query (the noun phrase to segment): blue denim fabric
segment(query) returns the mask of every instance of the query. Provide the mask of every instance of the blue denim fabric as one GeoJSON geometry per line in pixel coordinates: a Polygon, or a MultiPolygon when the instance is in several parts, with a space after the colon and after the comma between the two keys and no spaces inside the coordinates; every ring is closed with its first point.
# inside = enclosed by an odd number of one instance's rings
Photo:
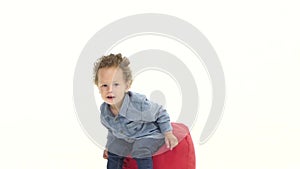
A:
{"type": "Polygon", "coordinates": [[[107,142],[106,147],[110,144],[117,138],[122,139],[129,143],[132,143],[139,139],[144,138],[149,138],[160,139],[164,138],[164,133],[172,130],[170,122],[170,118],[166,110],[162,108],[162,106],[150,101],[143,95],[129,91],[125,96],[124,100],[118,115],[114,116],[110,110],[108,103],[103,103],[100,108],[101,112],[101,122],[108,130],[107,142]]]}
{"type": "Polygon", "coordinates": [[[150,158],[143,158],[141,159],[135,158],[136,161],[138,166],[138,169],[153,169],[153,164],[152,157],[148,157],[150,158]]]}
{"type": "MultiPolygon", "coordinates": [[[[124,157],[108,152],[108,158],[107,169],[122,169],[124,157]]],[[[149,158],[135,158],[136,161],[138,166],[138,169],[153,169],[153,164],[152,157],[147,157],[149,158]]]]}
{"type": "Polygon", "coordinates": [[[108,152],[108,158],[107,169],[122,169],[124,157],[120,156],[117,155],[112,153],[108,152]]]}
{"type": "Polygon", "coordinates": [[[115,138],[112,143],[108,144],[107,147],[108,151],[119,156],[121,156],[125,157],[130,155],[131,156],[134,158],[145,158],[152,157],[153,154],[158,151],[161,146],[165,143],[165,139],[164,138],[160,139],[147,138],[139,139],[132,143],[129,143],[122,139],[115,138]]]}
{"type": "Polygon", "coordinates": [[[124,156],[131,155],[136,158],[140,158],[151,157],[151,155],[155,153],[164,142],[164,133],[172,130],[170,122],[170,118],[165,109],[162,108],[162,106],[150,101],[143,95],[136,93],[132,92],[128,92],[125,96],[124,100],[118,115],[114,116],[110,109],[109,105],[105,103],[102,104],[100,108],[101,112],[101,122],[108,130],[107,140],[106,147],[110,152],[116,154],[120,156],[124,156]]]}

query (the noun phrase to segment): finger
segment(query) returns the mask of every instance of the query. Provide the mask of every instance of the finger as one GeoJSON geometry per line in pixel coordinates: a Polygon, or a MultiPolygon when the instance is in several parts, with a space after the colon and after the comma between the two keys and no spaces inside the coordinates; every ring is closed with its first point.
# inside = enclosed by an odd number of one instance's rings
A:
{"type": "Polygon", "coordinates": [[[104,159],[108,159],[108,151],[104,151],[103,153],[103,157],[104,159]]]}
{"type": "Polygon", "coordinates": [[[165,142],[168,149],[170,147],[170,143],[168,139],[165,139],[165,142]]]}
{"type": "Polygon", "coordinates": [[[175,141],[172,141],[171,144],[171,149],[170,147],[171,150],[178,145],[178,143],[175,139],[175,141]]]}
{"type": "Polygon", "coordinates": [[[175,142],[171,140],[170,143],[170,150],[172,150],[175,146],[175,142]]]}
{"type": "Polygon", "coordinates": [[[171,142],[171,145],[170,150],[171,150],[175,147],[175,143],[173,142],[171,142]]]}

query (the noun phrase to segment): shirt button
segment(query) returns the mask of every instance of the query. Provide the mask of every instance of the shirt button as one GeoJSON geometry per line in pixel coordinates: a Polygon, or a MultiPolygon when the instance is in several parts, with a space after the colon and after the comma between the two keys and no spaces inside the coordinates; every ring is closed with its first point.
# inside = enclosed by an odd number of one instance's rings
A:
{"type": "Polygon", "coordinates": [[[120,130],[120,133],[123,134],[124,134],[123,130],[120,130]]]}

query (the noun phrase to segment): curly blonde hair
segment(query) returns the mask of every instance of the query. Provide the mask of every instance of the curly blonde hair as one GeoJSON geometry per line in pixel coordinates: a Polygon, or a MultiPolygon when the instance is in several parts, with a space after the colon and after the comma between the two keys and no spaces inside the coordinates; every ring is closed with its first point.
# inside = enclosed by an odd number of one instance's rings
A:
{"type": "Polygon", "coordinates": [[[118,67],[122,69],[125,82],[129,82],[131,85],[132,81],[132,74],[131,70],[129,66],[130,62],[128,58],[124,56],[123,58],[121,53],[118,54],[111,54],[98,58],[94,64],[93,75],[93,80],[96,86],[98,83],[98,76],[97,76],[99,69],[103,68],[118,67]]]}

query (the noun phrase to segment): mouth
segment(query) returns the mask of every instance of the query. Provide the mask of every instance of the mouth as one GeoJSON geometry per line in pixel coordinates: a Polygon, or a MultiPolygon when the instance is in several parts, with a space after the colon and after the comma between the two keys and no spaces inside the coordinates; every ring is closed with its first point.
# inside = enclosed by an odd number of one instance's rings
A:
{"type": "Polygon", "coordinates": [[[114,96],[108,96],[105,98],[110,99],[114,99],[116,97],[114,96]]]}

